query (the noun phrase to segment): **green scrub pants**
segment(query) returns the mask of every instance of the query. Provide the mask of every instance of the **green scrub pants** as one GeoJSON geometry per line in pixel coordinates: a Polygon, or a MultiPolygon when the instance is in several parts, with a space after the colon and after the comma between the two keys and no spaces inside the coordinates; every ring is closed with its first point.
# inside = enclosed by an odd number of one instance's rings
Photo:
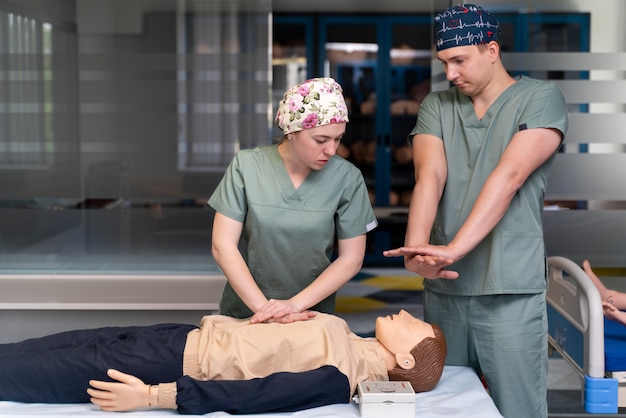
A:
{"type": "Polygon", "coordinates": [[[506,418],[544,418],[548,416],[547,405],[547,372],[548,368],[547,319],[545,292],[534,294],[513,294],[478,296],[454,296],[437,293],[425,290],[424,297],[425,320],[430,323],[437,323],[442,329],[447,341],[448,350],[446,364],[468,366],[474,368],[479,376],[484,375],[488,389],[501,414],[506,418]]]}

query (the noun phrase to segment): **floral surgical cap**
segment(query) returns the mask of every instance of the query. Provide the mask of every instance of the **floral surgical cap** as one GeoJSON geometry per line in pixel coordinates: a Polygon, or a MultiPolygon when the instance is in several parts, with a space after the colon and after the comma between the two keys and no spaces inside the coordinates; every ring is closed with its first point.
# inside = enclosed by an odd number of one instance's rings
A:
{"type": "Polygon", "coordinates": [[[500,34],[499,24],[494,15],[484,9],[480,6],[473,4],[462,4],[450,8],[442,12],[435,16],[435,40],[436,50],[440,51],[451,47],[486,44],[492,41],[498,41],[500,34]]]}
{"type": "Polygon", "coordinates": [[[276,125],[286,134],[333,123],[348,122],[348,112],[341,86],[332,78],[313,78],[295,86],[286,91],[279,105],[276,117],[276,125]]]}

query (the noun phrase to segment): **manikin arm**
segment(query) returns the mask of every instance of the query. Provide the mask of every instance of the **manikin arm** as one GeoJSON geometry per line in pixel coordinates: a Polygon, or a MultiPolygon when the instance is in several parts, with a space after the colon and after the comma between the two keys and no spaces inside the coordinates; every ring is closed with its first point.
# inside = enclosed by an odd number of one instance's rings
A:
{"type": "Polygon", "coordinates": [[[588,260],[584,260],[583,265],[583,269],[599,291],[602,301],[604,315],[609,319],[620,323],[626,326],[626,312],[623,310],[626,309],[626,293],[607,288],[595,273],[594,273],[588,260]]]}
{"type": "MultiPolygon", "coordinates": [[[[217,411],[224,411],[235,414],[251,414],[255,413],[296,411],[330,404],[350,402],[350,385],[346,376],[333,366],[323,366],[317,369],[300,373],[280,372],[261,378],[246,380],[222,380],[200,381],[184,376],[177,380],[176,385],[177,392],[175,404],[179,413],[200,415],[217,411]]],[[[89,381],[93,388],[88,389],[92,402],[106,411],[127,411],[139,409],[159,408],[158,399],[157,387],[147,385],[136,377],[110,369],[108,375],[119,382],[89,381]]]]}
{"type": "Polygon", "coordinates": [[[594,273],[588,260],[584,260],[583,265],[583,269],[594,284],[598,290],[601,296],[602,301],[609,303],[616,307],[618,310],[622,310],[626,309],[626,293],[620,292],[613,289],[607,288],[604,284],[595,273],[594,273]]]}
{"type": "Polygon", "coordinates": [[[232,414],[250,414],[268,412],[280,412],[297,411],[315,407],[339,403],[350,403],[350,385],[346,376],[333,366],[324,366],[315,370],[298,373],[292,373],[286,372],[276,373],[264,378],[238,381],[198,381],[187,377],[183,377],[177,381],[178,394],[177,399],[178,411],[183,414],[204,414],[216,411],[225,411],[232,414]]]}

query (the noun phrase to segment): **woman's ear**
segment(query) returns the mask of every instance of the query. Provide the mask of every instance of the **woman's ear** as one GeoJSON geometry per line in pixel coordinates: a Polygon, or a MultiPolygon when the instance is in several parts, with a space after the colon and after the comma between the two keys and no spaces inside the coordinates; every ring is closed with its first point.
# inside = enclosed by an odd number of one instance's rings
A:
{"type": "Polygon", "coordinates": [[[395,355],[397,365],[403,369],[407,370],[412,369],[415,367],[415,360],[413,356],[409,353],[399,353],[395,355]]]}

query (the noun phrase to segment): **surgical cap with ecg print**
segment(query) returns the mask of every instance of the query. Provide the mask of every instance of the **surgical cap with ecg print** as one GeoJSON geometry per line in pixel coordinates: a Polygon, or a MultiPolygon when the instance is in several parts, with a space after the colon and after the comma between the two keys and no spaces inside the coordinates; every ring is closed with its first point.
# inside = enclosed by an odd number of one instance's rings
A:
{"type": "Polygon", "coordinates": [[[480,6],[473,4],[464,4],[452,7],[442,12],[435,16],[435,42],[436,50],[439,51],[449,48],[461,46],[484,44],[494,41],[499,41],[500,33],[499,23],[494,15],[484,9],[480,6]]]}

